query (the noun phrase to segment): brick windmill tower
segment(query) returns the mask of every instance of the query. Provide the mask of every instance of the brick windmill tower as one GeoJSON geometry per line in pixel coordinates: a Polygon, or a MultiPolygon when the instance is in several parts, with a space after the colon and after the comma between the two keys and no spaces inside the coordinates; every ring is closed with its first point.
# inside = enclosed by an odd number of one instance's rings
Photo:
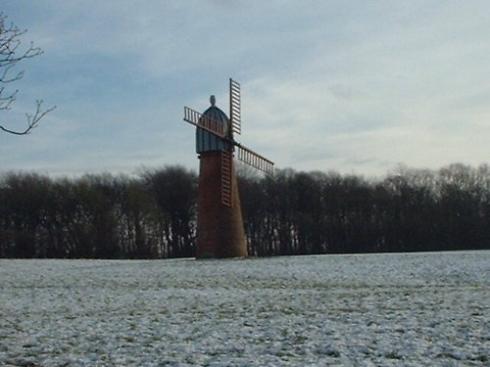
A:
{"type": "Polygon", "coordinates": [[[247,247],[241,210],[240,200],[233,158],[236,154],[238,159],[251,166],[267,173],[273,173],[273,162],[265,158],[235,141],[234,134],[241,134],[241,108],[240,85],[230,78],[229,88],[230,118],[220,109],[216,106],[216,99],[212,95],[210,99],[211,105],[203,114],[184,106],[184,121],[196,126],[196,151],[199,156],[200,162],[197,217],[197,245],[196,258],[212,258],[243,257],[247,256],[247,247]]]}

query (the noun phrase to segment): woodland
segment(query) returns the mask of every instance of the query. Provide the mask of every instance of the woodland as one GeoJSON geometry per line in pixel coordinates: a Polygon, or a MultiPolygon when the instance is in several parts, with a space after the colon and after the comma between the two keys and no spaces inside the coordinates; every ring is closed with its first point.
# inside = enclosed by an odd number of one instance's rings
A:
{"type": "MultiPolygon", "coordinates": [[[[369,179],[353,174],[344,175],[334,172],[300,172],[290,169],[277,170],[273,176],[256,176],[245,170],[240,170],[239,183],[244,221],[250,256],[298,255],[336,253],[397,252],[490,249],[490,168],[487,164],[475,167],[459,164],[453,164],[438,170],[414,169],[401,166],[383,178],[369,179]]],[[[192,257],[195,251],[197,174],[180,166],[168,166],[160,169],[147,169],[134,176],[103,174],[87,175],[76,178],[55,178],[34,173],[4,173],[0,178],[0,258],[159,258],[192,257]]]]}

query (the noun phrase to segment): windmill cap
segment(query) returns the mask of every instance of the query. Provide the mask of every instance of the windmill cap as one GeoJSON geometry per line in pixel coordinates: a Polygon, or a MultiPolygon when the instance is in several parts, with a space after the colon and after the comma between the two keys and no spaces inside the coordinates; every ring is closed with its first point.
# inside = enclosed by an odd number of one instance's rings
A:
{"type": "Polygon", "coordinates": [[[211,105],[207,110],[203,112],[202,116],[204,117],[208,117],[215,121],[222,122],[220,123],[228,124],[228,118],[224,112],[219,108],[215,106],[216,100],[215,96],[211,94],[210,99],[211,105]]]}

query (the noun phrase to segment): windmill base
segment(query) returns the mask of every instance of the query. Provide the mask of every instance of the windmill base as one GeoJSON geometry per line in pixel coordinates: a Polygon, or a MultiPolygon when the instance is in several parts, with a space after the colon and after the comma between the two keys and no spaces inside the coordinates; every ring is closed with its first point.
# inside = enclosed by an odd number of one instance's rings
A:
{"type": "Polygon", "coordinates": [[[200,259],[207,258],[220,258],[245,257],[248,255],[239,195],[236,176],[232,164],[232,188],[231,199],[232,203],[231,207],[222,204],[221,195],[221,152],[217,151],[200,153],[200,169],[198,195],[197,242],[196,258],[200,259]]]}

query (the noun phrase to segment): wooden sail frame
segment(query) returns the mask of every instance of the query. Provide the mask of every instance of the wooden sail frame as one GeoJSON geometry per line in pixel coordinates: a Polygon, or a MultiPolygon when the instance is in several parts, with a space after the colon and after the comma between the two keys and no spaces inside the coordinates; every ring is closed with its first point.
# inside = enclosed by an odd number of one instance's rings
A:
{"type": "MultiPolygon", "coordinates": [[[[231,207],[233,205],[232,201],[233,165],[233,152],[236,151],[238,160],[269,175],[273,175],[274,171],[274,163],[270,160],[239,143],[233,139],[233,134],[227,135],[227,129],[223,126],[223,122],[204,115],[186,106],[184,107],[184,119],[183,120],[218,137],[231,145],[231,150],[221,150],[221,201],[223,205],[231,207]]],[[[230,124],[233,133],[241,134],[241,92],[239,83],[230,78],[229,80],[230,106],[230,124]]]]}

